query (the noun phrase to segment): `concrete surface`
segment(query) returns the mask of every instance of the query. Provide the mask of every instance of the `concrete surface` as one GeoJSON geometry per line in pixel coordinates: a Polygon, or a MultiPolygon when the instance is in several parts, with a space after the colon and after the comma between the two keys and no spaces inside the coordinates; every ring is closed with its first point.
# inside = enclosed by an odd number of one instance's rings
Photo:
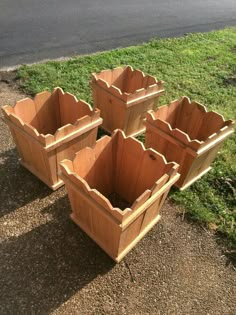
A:
{"type": "MultiPolygon", "coordinates": [[[[0,119],[0,267],[0,315],[50,314],[59,315],[121,314],[194,315],[235,315],[236,274],[231,264],[216,241],[214,234],[203,228],[187,221],[177,208],[168,202],[164,205],[161,220],[120,263],[116,264],[83,232],[70,220],[69,215],[71,211],[69,202],[64,186],[54,193],[18,163],[18,156],[10,134],[4,123],[0,119]]],[[[6,83],[0,83],[0,106],[6,104],[13,105],[15,101],[26,96],[6,83]]]]}

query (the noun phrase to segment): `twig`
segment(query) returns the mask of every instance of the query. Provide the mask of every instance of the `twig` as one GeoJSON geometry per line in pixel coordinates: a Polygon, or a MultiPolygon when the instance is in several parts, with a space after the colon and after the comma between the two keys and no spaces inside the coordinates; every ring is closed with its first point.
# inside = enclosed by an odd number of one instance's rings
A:
{"type": "Polygon", "coordinates": [[[125,259],[124,258],[124,263],[126,267],[129,271],[130,277],[131,277],[131,281],[135,283],[136,282],[131,270],[129,264],[127,263],[125,259]]]}

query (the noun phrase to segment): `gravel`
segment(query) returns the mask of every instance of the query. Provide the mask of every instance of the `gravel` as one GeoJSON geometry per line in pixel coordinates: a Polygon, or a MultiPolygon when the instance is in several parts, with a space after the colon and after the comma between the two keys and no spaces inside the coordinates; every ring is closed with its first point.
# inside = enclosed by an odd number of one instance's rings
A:
{"type": "MultiPolygon", "coordinates": [[[[0,121],[0,235],[1,241],[0,274],[0,314],[187,314],[215,314],[235,314],[236,282],[236,275],[232,266],[224,255],[213,234],[201,227],[188,222],[179,215],[179,210],[167,201],[164,205],[161,220],[146,236],[120,263],[116,264],[83,232],[69,219],[70,206],[64,186],[54,193],[18,163],[18,156],[7,127],[0,121]]],[[[2,81],[0,87],[0,105],[11,104],[25,96],[14,87],[2,81]]]]}

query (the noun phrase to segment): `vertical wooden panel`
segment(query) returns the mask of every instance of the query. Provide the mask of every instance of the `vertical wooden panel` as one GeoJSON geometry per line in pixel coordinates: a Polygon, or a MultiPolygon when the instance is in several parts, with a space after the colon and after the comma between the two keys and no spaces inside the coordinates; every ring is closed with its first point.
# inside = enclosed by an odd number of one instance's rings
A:
{"type": "Polygon", "coordinates": [[[168,115],[166,121],[170,124],[173,129],[176,127],[176,116],[177,118],[178,109],[181,103],[181,102],[177,100],[173,102],[169,105],[168,110],[168,115]]]}
{"type": "Polygon", "coordinates": [[[190,124],[192,123],[192,117],[193,111],[195,107],[187,98],[184,98],[179,106],[179,107],[176,119],[176,128],[177,128],[186,133],[190,124]]]}
{"type": "Polygon", "coordinates": [[[105,217],[106,216],[102,216],[95,208],[91,210],[91,217],[93,224],[93,234],[94,238],[98,240],[103,245],[106,250],[113,258],[116,257],[119,243],[119,230],[118,225],[116,225],[105,217]]]}
{"type": "Polygon", "coordinates": [[[154,185],[157,180],[164,174],[165,166],[165,165],[161,158],[158,157],[155,153],[156,152],[149,150],[151,151],[146,151],[143,155],[142,159],[142,163],[138,164],[137,168],[139,169],[137,179],[135,183],[135,188],[133,192],[133,198],[135,199],[140,195],[147,189],[151,189],[154,185]]]}
{"type": "Polygon", "coordinates": [[[61,88],[55,88],[52,93],[51,97],[51,101],[53,105],[54,110],[53,119],[56,120],[56,125],[58,129],[61,125],[62,126],[60,111],[60,106],[59,95],[62,90],[61,88]]]}
{"type": "Polygon", "coordinates": [[[75,123],[77,119],[81,118],[87,115],[91,115],[91,110],[89,106],[89,105],[82,101],[78,101],[75,97],[75,96],[69,93],[63,93],[59,92],[59,103],[61,122],[61,126],[63,126],[69,124],[73,124],[75,123]]]}
{"type": "Polygon", "coordinates": [[[27,98],[16,102],[16,103],[14,107],[14,111],[16,115],[22,119],[25,123],[29,123],[30,124],[37,129],[39,128],[39,124],[36,110],[34,106],[34,102],[32,99],[28,98],[27,98]]]}
{"type": "Polygon", "coordinates": [[[136,183],[138,176],[140,170],[139,169],[143,156],[143,152],[140,148],[140,143],[130,138],[127,138],[123,145],[123,152],[122,159],[120,163],[119,174],[116,184],[116,192],[123,198],[132,204],[137,196],[134,197],[136,183]]]}
{"type": "Polygon", "coordinates": [[[142,222],[143,222],[144,214],[142,214],[125,230],[122,233],[120,239],[119,252],[117,253],[121,253],[126,247],[130,245],[131,242],[135,240],[139,234],[141,230],[142,222]]]}
{"type": "Polygon", "coordinates": [[[44,160],[44,164],[46,165],[46,174],[48,174],[49,180],[52,186],[56,185],[60,180],[58,176],[59,166],[57,163],[57,156],[55,150],[51,151],[52,152],[47,153],[42,149],[41,153],[44,160]]]}
{"type": "Polygon", "coordinates": [[[55,108],[53,100],[50,92],[45,91],[36,95],[34,99],[34,102],[37,114],[38,121],[39,125],[38,129],[39,133],[48,134],[54,134],[59,126],[58,127],[57,122],[55,118],[55,108]]]}
{"type": "Polygon", "coordinates": [[[20,132],[14,132],[16,141],[16,144],[19,152],[20,150],[21,154],[21,158],[23,159],[23,162],[28,163],[26,164],[31,165],[32,164],[31,159],[31,152],[28,144],[28,140],[25,135],[20,132]]]}
{"type": "Polygon", "coordinates": [[[110,142],[108,137],[100,139],[97,143],[96,148],[92,150],[88,148],[82,150],[78,153],[74,162],[74,169],[76,173],[80,176],[85,179],[91,188],[96,188],[100,192],[106,196],[108,196],[112,192],[113,188],[112,175],[113,175],[112,170],[113,159],[112,158],[112,143],[110,142]],[[80,163],[77,163],[77,160],[80,160],[80,163]]]}
{"type": "Polygon", "coordinates": [[[203,173],[207,170],[208,170],[211,163],[212,163],[216,156],[222,145],[222,143],[219,143],[217,146],[213,147],[209,150],[208,149],[205,153],[197,155],[195,159],[193,161],[191,165],[186,173],[185,179],[183,183],[183,185],[185,185],[189,182],[191,182],[195,178],[199,177],[199,175],[203,173]]]}
{"type": "Polygon", "coordinates": [[[199,127],[198,139],[203,141],[207,139],[209,136],[218,131],[223,127],[224,123],[222,116],[218,115],[214,112],[209,112],[205,114],[200,128],[199,127]]]}
{"type": "Polygon", "coordinates": [[[67,190],[73,212],[75,216],[82,226],[87,229],[90,233],[94,233],[93,232],[92,220],[90,212],[91,210],[88,204],[84,198],[82,197],[78,198],[76,190],[72,187],[70,186],[69,185],[67,190]]]}
{"type": "Polygon", "coordinates": [[[145,211],[144,216],[142,223],[142,225],[140,229],[140,233],[141,232],[159,215],[160,210],[160,206],[161,197],[160,197],[145,211]]]}
{"type": "Polygon", "coordinates": [[[110,85],[113,83],[112,79],[113,73],[112,71],[108,69],[109,70],[104,70],[99,73],[99,79],[101,79],[105,81],[110,85]]]}
{"type": "MultiPolygon", "coordinates": [[[[113,69],[111,73],[112,74],[111,83],[111,84],[115,86],[123,92],[125,92],[125,90],[124,83],[126,78],[127,68],[115,68],[117,69],[113,69]]],[[[107,82],[109,83],[108,80],[107,82]]]]}
{"type": "Polygon", "coordinates": [[[121,183],[122,179],[121,177],[123,176],[121,170],[124,152],[124,139],[121,133],[119,132],[115,132],[117,133],[113,134],[113,139],[112,143],[113,147],[113,154],[112,152],[113,158],[113,173],[114,191],[118,193],[119,193],[120,181],[121,183]]]}
{"type": "Polygon", "coordinates": [[[143,80],[144,76],[142,72],[137,70],[135,71],[129,71],[129,81],[127,83],[127,90],[126,88],[127,93],[134,93],[135,91],[144,87],[143,84],[143,80]]]}
{"type": "Polygon", "coordinates": [[[145,139],[145,147],[148,148],[152,148],[163,155],[167,158],[165,155],[166,147],[166,141],[164,137],[158,136],[157,129],[154,132],[153,128],[152,130],[148,124],[148,127],[146,128],[145,139]]]}
{"type": "Polygon", "coordinates": [[[94,168],[93,173],[93,178],[95,186],[95,188],[105,196],[108,197],[113,191],[113,168],[112,148],[112,144],[113,143],[109,142],[100,154],[95,157],[95,162],[93,168],[94,168]]]}
{"type": "Polygon", "coordinates": [[[192,114],[189,121],[188,125],[186,127],[186,133],[189,135],[190,139],[199,139],[198,134],[201,127],[202,121],[205,113],[202,109],[197,106],[199,104],[193,103],[194,107],[192,110],[192,114]]]}
{"type": "Polygon", "coordinates": [[[97,86],[94,85],[94,89],[97,89],[97,104],[94,105],[99,108],[101,111],[101,117],[103,118],[103,122],[102,127],[109,132],[113,132],[116,129],[124,129],[124,125],[125,109],[123,102],[119,99],[106,91],[103,90],[97,86]]]}
{"type": "MultiPolygon", "coordinates": [[[[126,110],[126,119],[124,129],[126,136],[132,135],[141,131],[145,128],[143,121],[145,119],[147,111],[153,109],[154,105],[154,99],[151,99],[138,104],[134,106],[128,107],[126,110]]],[[[145,94],[145,89],[143,92],[144,96],[145,94]]]]}

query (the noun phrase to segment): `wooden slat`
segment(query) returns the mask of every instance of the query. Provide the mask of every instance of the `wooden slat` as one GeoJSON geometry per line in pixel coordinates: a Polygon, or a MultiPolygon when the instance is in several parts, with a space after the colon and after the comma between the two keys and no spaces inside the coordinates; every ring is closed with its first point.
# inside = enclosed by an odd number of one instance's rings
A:
{"type": "Polygon", "coordinates": [[[224,121],[222,116],[214,112],[209,112],[204,115],[201,126],[199,130],[198,137],[199,139],[204,141],[205,140],[212,134],[216,132],[222,128],[224,124],[224,121]]]}
{"type": "Polygon", "coordinates": [[[112,84],[112,74],[113,76],[112,70],[108,69],[106,70],[104,70],[99,73],[96,74],[96,80],[97,80],[101,79],[105,81],[110,85],[112,84]]]}
{"type": "Polygon", "coordinates": [[[86,179],[91,188],[95,188],[105,195],[108,196],[113,190],[112,175],[112,145],[109,137],[104,137],[98,141],[93,149],[86,148],[78,152],[75,159],[73,163],[74,167],[74,171],[81,177],[86,179]]]}
{"type": "Polygon", "coordinates": [[[127,99],[126,107],[134,106],[140,103],[141,102],[149,100],[156,97],[160,96],[164,94],[164,90],[158,90],[155,85],[155,88],[153,92],[151,93],[149,93],[144,96],[139,96],[139,92],[136,92],[134,96],[132,95],[130,95],[127,99]]]}
{"type": "Polygon", "coordinates": [[[146,128],[148,128],[151,133],[151,131],[159,135],[160,136],[165,139],[168,139],[168,141],[180,147],[181,148],[186,147],[186,149],[194,155],[195,155],[197,150],[201,147],[202,142],[196,140],[190,141],[188,146],[186,146],[186,143],[184,143],[172,136],[172,131],[168,132],[168,128],[164,131],[160,129],[155,127],[154,125],[149,123],[150,122],[146,122],[146,128]]]}
{"type": "Polygon", "coordinates": [[[137,237],[122,251],[118,253],[120,254],[114,259],[116,262],[120,262],[135,245],[151,230],[157,223],[160,219],[161,217],[160,215],[156,217],[145,229],[141,231],[137,237]]]}
{"type": "Polygon", "coordinates": [[[178,111],[176,114],[176,123],[175,127],[182,131],[186,133],[189,125],[190,124],[192,123],[192,114],[195,107],[190,101],[187,97],[184,97],[181,102],[179,106],[178,111]]]}
{"type": "Polygon", "coordinates": [[[48,153],[45,152],[45,150],[42,150],[42,158],[44,159],[44,163],[46,171],[49,177],[52,184],[52,185],[56,185],[60,180],[58,176],[58,171],[59,171],[57,159],[57,155],[55,151],[52,151],[48,153]]]}
{"type": "Polygon", "coordinates": [[[159,178],[153,186],[153,187],[151,191],[151,195],[154,195],[162,186],[166,184],[169,179],[169,175],[166,173],[160,178],[159,178]]]}
{"type": "Polygon", "coordinates": [[[109,91],[101,89],[98,85],[93,85],[93,91],[96,91],[96,103],[94,103],[95,106],[101,110],[101,116],[103,120],[102,126],[103,128],[111,133],[116,129],[118,128],[123,130],[124,122],[125,108],[122,99],[117,97],[117,95],[112,94],[111,95],[109,91]]]}
{"type": "MultiPolygon", "coordinates": [[[[114,210],[109,208],[105,208],[93,199],[94,195],[89,194],[78,188],[78,186],[68,179],[67,175],[61,174],[60,176],[65,183],[68,190],[71,186],[77,192],[76,196],[76,200],[79,197],[85,199],[88,204],[90,205],[103,216],[107,217],[108,218],[110,222],[115,222],[119,225],[123,218],[122,213],[122,211],[114,210]]],[[[99,193],[100,192],[96,192],[97,196],[98,199],[99,193]]]]}
{"type": "Polygon", "coordinates": [[[169,106],[168,107],[168,115],[167,121],[171,126],[173,130],[176,126],[176,120],[178,109],[181,104],[181,100],[178,100],[171,102],[169,106]]]}
{"type": "Polygon", "coordinates": [[[144,230],[145,230],[148,225],[155,220],[158,215],[159,217],[160,209],[160,204],[162,196],[160,196],[149,208],[148,207],[144,213],[144,214],[141,227],[140,228],[139,234],[144,230]]]}
{"type": "Polygon", "coordinates": [[[113,85],[119,89],[123,92],[125,91],[125,87],[124,85],[127,74],[127,68],[121,67],[117,68],[116,68],[111,71],[112,75],[111,80],[111,85],[113,85]]]}
{"type": "Polygon", "coordinates": [[[139,170],[137,179],[135,185],[134,198],[136,198],[140,195],[147,189],[151,189],[157,180],[162,176],[164,171],[165,165],[163,161],[160,157],[154,150],[149,149],[149,150],[144,152],[142,159],[142,162],[137,166],[138,170],[139,170]]]}
{"type": "Polygon", "coordinates": [[[186,133],[189,135],[190,139],[197,139],[199,140],[198,136],[199,130],[201,126],[202,122],[205,112],[202,106],[199,106],[199,104],[194,102],[192,102],[193,107],[192,112],[191,118],[190,118],[188,126],[186,128],[186,133]]]}
{"type": "Polygon", "coordinates": [[[154,115],[155,119],[159,119],[165,121],[167,120],[168,110],[168,106],[166,105],[162,105],[164,106],[160,106],[156,112],[152,111],[150,113],[154,115]]]}
{"type": "Polygon", "coordinates": [[[58,129],[57,130],[55,134],[55,141],[50,146],[54,149],[48,150],[48,145],[46,148],[47,153],[48,151],[48,155],[51,155],[51,160],[55,163],[54,167],[57,171],[58,173],[59,169],[59,163],[63,160],[67,158],[69,158],[68,153],[69,145],[69,141],[65,141],[66,137],[68,140],[70,136],[76,129],[71,125],[67,125],[63,127],[58,129]],[[53,155],[54,155],[56,159],[53,159],[53,155]],[[59,145],[55,146],[55,144],[56,143],[59,145]],[[62,144],[64,143],[65,145],[62,144]]]}
{"type": "Polygon", "coordinates": [[[35,128],[28,124],[26,122],[23,127],[24,131],[29,135],[37,140],[38,136],[39,136],[39,134],[35,128]]]}
{"type": "MultiPolygon", "coordinates": [[[[126,110],[124,126],[124,131],[126,135],[126,136],[130,136],[142,129],[143,129],[143,125],[140,124],[140,121],[144,119],[145,117],[146,110],[147,106],[145,103],[140,103],[142,104],[137,104],[137,105],[132,107],[128,107],[126,110]],[[144,114],[142,114],[142,111],[144,111],[144,114]]],[[[145,95],[145,91],[143,91],[144,93],[145,95]]]]}
{"type": "Polygon", "coordinates": [[[122,225],[121,223],[122,230],[125,230],[135,219],[135,218],[139,216],[149,207],[170,187],[179,179],[180,175],[181,174],[176,174],[172,179],[168,181],[165,185],[149,198],[137,211],[132,213],[127,219],[123,220],[122,225]]]}
{"type": "Polygon", "coordinates": [[[9,119],[9,115],[12,114],[16,113],[15,112],[13,107],[8,105],[6,105],[1,108],[4,116],[8,119],[9,119]]]}
{"type": "Polygon", "coordinates": [[[150,86],[156,84],[157,82],[156,78],[150,75],[147,75],[148,79],[148,86],[150,86]]]}
{"type": "MultiPolygon", "coordinates": [[[[94,162],[93,169],[89,170],[92,171],[93,177],[93,183],[95,188],[105,196],[109,196],[114,190],[114,184],[113,186],[114,181],[113,176],[113,165],[112,148],[112,144],[110,141],[103,149],[103,150],[94,156],[95,164],[94,162]]],[[[90,178],[90,173],[89,176],[86,176],[86,180],[90,178]]]]}
{"type": "Polygon", "coordinates": [[[151,195],[151,190],[147,189],[148,190],[144,191],[142,195],[141,195],[137,198],[136,199],[133,204],[131,208],[134,211],[140,207],[144,202],[146,202],[151,195]]]}
{"type": "Polygon", "coordinates": [[[127,83],[126,93],[133,93],[137,90],[143,88],[143,80],[144,76],[143,72],[139,71],[140,70],[136,70],[130,71],[130,69],[128,73],[129,79],[127,83]]]}
{"type": "Polygon", "coordinates": [[[93,149],[87,147],[77,152],[75,159],[73,161],[74,171],[80,175],[82,177],[84,177],[86,173],[82,170],[85,166],[88,171],[91,166],[89,163],[85,163],[85,162],[88,158],[92,160],[90,162],[96,163],[95,162],[95,157],[98,157],[99,155],[110,141],[111,141],[110,137],[106,136],[103,137],[96,142],[96,147],[95,145],[93,149]]]}
{"type": "Polygon", "coordinates": [[[101,124],[101,120],[99,118],[99,120],[92,122],[92,123],[81,128],[76,130],[70,134],[67,135],[63,138],[61,138],[55,141],[54,143],[50,144],[45,148],[47,152],[48,152],[55,149],[61,145],[81,135],[94,128],[99,126],[101,124]]]}
{"type": "Polygon", "coordinates": [[[52,95],[50,92],[44,91],[44,92],[37,94],[34,99],[35,109],[36,109],[39,127],[38,128],[39,133],[48,134],[48,133],[53,135],[59,126],[58,127],[57,122],[55,118],[55,108],[53,100],[51,96],[52,95]]]}
{"type": "Polygon", "coordinates": [[[14,113],[12,114],[11,114],[7,117],[10,119],[4,118],[3,117],[3,121],[8,124],[14,127],[14,126],[19,129],[23,129],[24,123],[21,118],[14,114],[14,113]]]}
{"type": "Polygon", "coordinates": [[[60,111],[60,103],[59,99],[60,93],[63,93],[62,89],[59,87],[55,87],[53,91],[51,96],[52,104],[53,102],[54,114],[54,118],[56,121],[56,125],[59,129],[60,126],[62,126],[60,111]]]}
{"type": "Polygon", "coordinates": [[[147,126],[145,134],[145,147],[148,148],[153,148],[154,149],[163,155],[165,155],[166,146],[166,142],[164,137],[158,137],[158,135],[155,128],[149,128],[148,122],[146,120],[145,125],[146,126],[147,126]],[[155,129],[155,133],[154,131],[155,129]]]}
{"type": "MultiPolygon", "coordinates": [[[[131,138],[127,138],[124,142],[123,147],[123,152],[122,159],[120,163],[120,167],[118,168],[120,173],[117,179],[116,186],[116,192],[123,198],[132,204],[137,197],[138,197],[135,193],[135,189],[138,175],[140,170],[139,169],[143,154],[143,150],[140,143],[131,138]]],[[[143,190],[141,193],[145,192],[143,190]]]]}
{"type": "Polygon", "coordinates": [[[136,219],[130,224],[129,228],[128,228],[122,232],[120,239],[119,249],[119,253],[123,252],[138,236],[140,233],[141,228],[143,220],[144,214],[139,215],[141,216],[136,217],[136,219]]]}
{"type": "Polygon", "coordinates": [[[78,101],[75,96],[69,93],[60,93],[59,95],[60,109],[61,122],[61,126],[63,126],[67,124],[74,124],[78,118],[81,118],[88,115],[90,116],[92,114],[92,110],[89,105],[85,102],[81,101],[82,100],[78,101]]]}
{"type": "Polygon", "coordinates": [[[17,101],[14,107],[15,116],[16,115],[22,119],[25,123],[28,123],[35,127],[37,129],[39,128],[39,124],[37,112],[35,108],[34,102],[32,99],[28,98],[17,101]]]}
{"type": "MultiPolygon", "coordinates": [[[[116,250],[115,252],[114,250],[118,248],[117,244],[119,240],[117,239],[113,239],[112,242],[113,245],[108,247],[106,242],[104,245],[104,240],[101,240],[96,237],[95,232],[92,233],[91,230],[90,230],[79,221],[74,214],[71,215],[71,219],[92,239],[114,260],[118,262],[117,258],[116,260],[117,254],[116,250]],[[111,248],[113,250],[108,250],[111,248]]],[[[109,230],[112,230],[112,226],[109,226],[109,230]]],[[[118,233],[117,233],[118,235],[120,234],[118,233]]],[[[114,232],[114,229],[113,230],[114,232]]],[[[104,230],[103,231],[104,233],[104,230]]]]}
{"type": "Polygon", "coordinates": [[[120,194],[119,190],[120,184],[120,183],[122,180],[122,173],[121,171],[123,158],[124,152],[124,138],[121,132],[120,131],[113,133],[113,142],[112,140],[113,146],[113,165],[114,187],[114,191],[120,194]]]}

